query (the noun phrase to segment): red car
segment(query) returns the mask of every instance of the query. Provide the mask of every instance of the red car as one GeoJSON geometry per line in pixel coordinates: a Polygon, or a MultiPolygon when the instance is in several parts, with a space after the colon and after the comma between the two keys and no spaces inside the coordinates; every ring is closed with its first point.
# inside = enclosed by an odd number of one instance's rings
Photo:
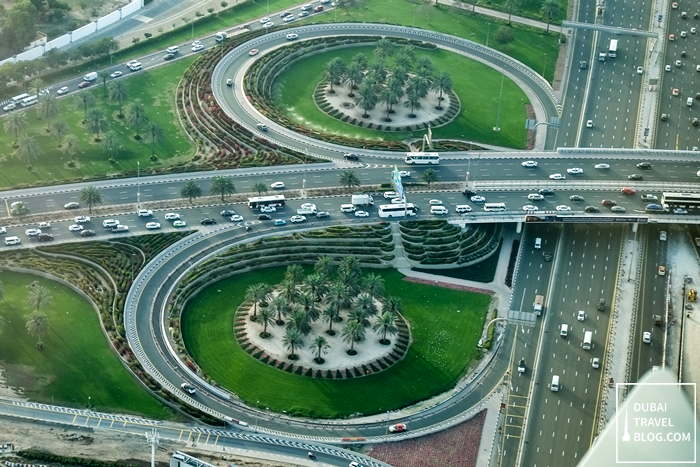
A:
{"type": "Polygon", "coordinates": [[[631,195],[629,194],[634,194],[636,193],[636,189],[626,187],[621,189],[621,193],[624,194],[631,195]]]}
{"type": "Polygon", "coordinates": [[[396,433],[406,431],[407,428],[405,424],[401,423],[397,424],[396,424],[389,427],[389,432],[394,433],[396,433]]]}
{"type": "Polygon", "coordinates": [[[607,200],[605,199],[601,201],[603,206],[609,207],[617,205],[616,201],[612,200],[607,200]]]}
{"type": "Polygon", "coordinates": [[[91,83],[87,81],[84,81],[77,86],[82,89],[82,88],[86,88],[86,87],[90,86],[91,83]]]}
{"type": "Polygon", "coordinates": [[[324,7],[321,5],[319,5],[314,8],[315,13],[316,12],[320,12],[324,10],[324,7]]]}

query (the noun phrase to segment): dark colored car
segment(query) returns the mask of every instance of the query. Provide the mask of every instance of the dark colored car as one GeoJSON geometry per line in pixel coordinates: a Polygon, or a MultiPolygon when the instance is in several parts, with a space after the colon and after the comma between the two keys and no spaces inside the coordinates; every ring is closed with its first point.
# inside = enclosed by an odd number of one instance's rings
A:
{"type": "Polygon", "coordinates": [[[40,233],[37,238],[41,242],[46,241],[50,241],[54,240],[54,236],[52,234],[44,233],[40,233]]]}
{"type": "Polygon", "coordinates": [[[630,180],[643,180],[643,176],[640,174],[632,174],[628,176],[629,181],[630,180]]]}
{"type": "Polygon", "coordinates": [[[97,235],[96,234],[95,230],[84,230],[80,232],[80,235],[84,237],[93,236],[97,235]]]}
{"type": "Polygon", "coordinates": [[[544,195],[553,195],[554,193],[555,192],[551,189],[545,188],[539,190],[539,194],[544,195]]]}
{"type": "Polygon", "coordinates": [[[544,261],[548,262],[551,261],[553,256],[552,255],[550,252],[544,252],[543,255],[544,261]]]}
{"type": "Polygon", "coordinates": [[[324,7],[321,5],[319,5],[314,8],[315,13],[316,12],[320,12],[324,10],[324,7]]]}
{"type": "Polygon", "coordinates": [[[220,214],[224,217],[230,217],[236,214],[234,210],[222,210],[220,214]]]}
{"type": "Polygon", "coordinates": [[[637,164],[637,168],[643,169],[646,170],[651,169],[652,166],[651,163],[647,162],[641,162],[637,164]]]}
{"type": "Polygon", "coordinates": [[[605,311],[606,307],[606,302],[604,298],[600,298],[600,299],[597,306],[598,311],[605,311]]]}
{"type": "Polygon", "coordinates": [[[82,88],[86,88],[86,87],[90,86],[91,83],[87,81],[83,81],[77,86],[82,89],[82,88]]]}
{"type": "Polygon", "coordinates": [[[258,216],[258,220],[262,220],[260,221],[267,220],[271,220],[271,216],[267,214],[261,214],[258,216]]]}
{"type": "Polygon", "coordinates": [[[316,217],[319,218],[324,218],[329,217],[329,213],[324,211],[320,211],[316,213],[316,217]]]}
{"type": "Polygon", "coordinates": [[[608,200],[604,199],[603,201],[602,199],[602,205],[607,207],[611,207],[617,205],[616,201],[614,200],[608,200]]]}
{"type": "Polygon", "coordinates": [[[585,212],[592,213],[596,213],[600,212],[599,208],[598,208],[594,206],[586,206],[584,209],[585,212]]]}
{"type": "Polygon", "coordinates": [[[344,153],[344,158],[347,160],[358,160],[358,155],[354,153],[346,153],[345,155],[344,153]]]}
{"type": "Polygon", "coordinates": [[[164,60],[171,60],[176,57],[175,56],[175,55],[171,53],[169,53],[164,56],[164,60]]]}
{"type": "Polygon", "coordinates": [[[467,189],[462,192],[464,196],[469,197],[473,196],[477,194],[476,191],[471,190],[467,189]]]}
{"type": "Polygon", "coordinates": [[[203,225],[207,225],[216,224],[216,220],[212,218],[205,218],[200,221],[200,223],[203,225]]]}
{"type": "Polygon", "coordinates": [[[571,195],[570,198],[571,201],[575,201],[577,202],[584,201],[584,197],[580,195],[571,195]]]}

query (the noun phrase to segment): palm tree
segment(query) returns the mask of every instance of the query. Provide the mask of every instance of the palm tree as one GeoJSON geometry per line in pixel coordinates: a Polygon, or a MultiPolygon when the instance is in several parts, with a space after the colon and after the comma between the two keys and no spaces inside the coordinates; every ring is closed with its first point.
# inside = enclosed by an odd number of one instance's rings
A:
{"type": "Polygon", "coordinates": [[[303,281],[304,277],[304,272],[302,267],[297,264],[289,265],[286,270],[285,275],[285,281],[292,281],[295,285],[299,284],[303,281]]]}
{"type": "Polygon", "coordinates": [[[257,283],[249,286],[246,290],[245,300],[253,302],[254,307],[254,311],[253,318],[255,319],[257,316],[257,308],[259,302],[267,301],[269,298],[269,285],[265,283],[257,283]]]}
{"type": "Polygon", "coordinates": [[[318,258],[314,266],[314,271],[324,277],[330,277],[334,274],[335,270],[334,261],[333,257],[327,255],[323,255],[318,258]]]}
{"type": "Polygon", "coordinates": [[[59,149],[62,146],[63,138],[67,135],[70,130],[69,125],[63,119],[57,119],[52,121],[49,125],[51,137],[57,140],[59,149]]]}
{"type": "Polygon", "coordinates": [[[414,47],[409,45],[405,45],[400,48],[394,60],[395,65],[403,67],[407,70],[411,70],[415,59],[415,51],[414,47]]]}
{"type": "Polygon", "coordinates": [[[364,76],[364,69],[360,64],[356,63],[351,63],[348,67],[345,76],[345,81],[350,87],[350,92],[348,95],[350,98],[355,97],[353,90],[356,89],[359,84],[363,82],[364,76]]]}
{"type": "Polygon", "coordinates": [[[360,322],[352,320],[348,322],[342,332],[342,336],[344,341],[351,344],[351,348],[347,352],[348,355],[355,355],[358,353],[354,349],[354,343],[363,341],[365,337],[365,328],[360,322]]]}
{"type": "Polygon", "coordinates": [[[281,289],[280,294],[288,303],[295,303],[299,295],[299,292],[296,287],[296,283],[292,281],[288,280],[284,280],[280,285],[281,289]]]}
{"type": "Polygon", "coordinates": [[[395,314],[399,314],[403,312],[402,302],[400,298],[391,296],[390,297],[386,297],[383,303],[383,312],[389,312],[395,314]]]}
{"type": "Polygon", "coordinates": [[[69,155],[69,165],[72,166],[73,164],[72,158],[79,149],[79,141],[77,137],[73,134],[67,134],[63,139],[63,144],[65,144],[65,150],[69,155]]]}
{"type": "Polygon", "coordinates": [[[22,216],[29,214],[30,210],[28,206],[22,201],[18,201],[15,205],[10,207],[10,215],[14,217],[18,217],[21,223],[22,216]]]}
{"type": "Polygon", "coordinates": [[[40,146],[35,137],[24,134],[19,137],[17,141],[17,156],[24,161],[27,166],[27,168],[31,170],[31,162],[38,157],[40,150],[40,146]]]}
{"type": "Polygon", "coordinates": [[[431,78],[424,76],[420,75],[416,75],[410,79],[406,88],[406,94],[415,93],[420,100],[425,97],[430,89],[431,85],[431,78]]]}
{"type": "Polygon", "coordinates": [[[369,315],[365,309],[357,307],[351,310],[348,316],[349,322],[355,321],[361,324],[366,328],[370,326],[369,315]]]}
{"type": "Polygon", "coordinates": [[[370,273],[361,280],[362,288],[365,291],[371,296],[375,298],[381,298],[385,291],[384,279],[380,276],[374,273],[370,273]]]}
{"type": "Polygon", "coordinates": [[[348,191],[352,191],[353,187],[361,187],[361,181],[358,175],[354,171],[350,170],[345,170],[340,176],[339,181],[340,185],[348,189],[348,191]]]}
{"type": "Polygon", "coordinates": [[[103,203],[103,197],[101,192],[98,187],[92,186],[86,186],[80,190],[79,195],[79,201],[87,204],[89,210],[91,214],[93,206],[98,205],[103,203]]]}
{"type": "Polygon", "coordinates": [[[251,190],[258,193],[259,197],[262,193],[267,193],[268,189],[267,185],[263,182],[259,181],[260,182],[256,182],[251,186],[251,190]]]}
{"type": "Polygon", "coordinates": [[[547,34],[549,31],[550,22],[558,17],[560,13],[560,4],[555,0],[544,0],[539,13],[543,16],[547,23],[547,34]]]}
{"type": "Polygon", "coordinates": [[[291,352],[288,358],[295,361],[298,357],[294,353],[295,349],[303,344],[303,336],[297,329],[289,327],[291,328],[287,328],[285,335],[283,338],[283,343],[287,349],[291,352]]]}
{"type": "Polygon", "coordinates": [[[181,197],[188,198],[190,203],[192,203],[192,200],[201,196],[202,192],[201,187],[193,180],[187,180],[183,186],[180,191],[181,197]]]}
{"type": "MultiPolygon", "coordinates": [[[[449,93],[452,89],[453,85],[450,74],[444,71],[440,72],[436,75],[432,84],[432,89],[437,92],[439,92],[439,97],[438,106],[435,108],[438,110],[443,110],[441,103],[443,99],[443,93],[449,93]]],[[[555,1],[557,0],[550,0],[555,1]]]]}
{"type": "Polygon", "coordinates": [[[391,122],[390,114],[391,114],[393,105],[399,102],[399,98],[396,92],[389,87],[385,87],[381,92],[378,97],[379,102],[386,104],[386,110],[387,114],[384,120],[386,122],[391,122]]]}
{"type": "Polygon", "coordinates": [[[386,339],[387,334],[395,335],[398,331],[396,324],[396,315],[390,312],[386,312],[379,316],[376,320],[372,328],[374,332],[382,332],[382,337],[380,340],[381,344],[387,345],[391,342],[386,339]]]}
{"type": "Polygon", "coordinates": [[[52,303],[53,297],[50,290],[46,287],[41,285],[36,285],[31,288],[27,297],[27,304],[37,312],[41,311],[44,307],[50,307],[52,303]]]}
{"type": "Polygon", "coordinates": [[[105,131],[108,126],[108,122],[105,113],[102,109],[97,107],[92,107],[94,108],[89,109],[87,115],[86,126],[88,130],[95,135],[95,141],[98,141],[102,132],[105,131]]]}
{"type": "Polygon", "coordinates": [[[511,16],[513,12],[517,12],[519,9],[521,4],[521,0],[505,0],[502,5],[508,12],[508,23],[510,26],[511,22],[511,16]]]}
{"type": "Polygon", "coordinates": [[[334,322],[340,321],[340,311],[338,307],[332,304],[323,310],[322,314],[324,322],[329,323],[329,327],[326,333],[331,336],[335,335],[335,331],[332,330],[332,326],[334,322]]]}
{"type": "Polygon", "coordinates": [[[128,96],[128,89],[124,81],[118,80],[110,83],[108,87],[110,101],[117,102],[119,106],[119,110],[118,117],[123,119],[122,104],[127,100],[128,96]]]}
{"type": "Polygon", "coordinates": [[[17,148],[17,141],[19,136],[27,132],[29,125],[26,118],[26,112],[15,112],[5,117],[3,124],[4,131],[8,134],[12,135],[15,141],[13,143],[13,147],[17,148]]]}
{"type": "Polygon", "coordinates": [[[38,101],[37,107],[36,111],[39,118],[47,120],[47,132],[49,129],[49,124],[48,120],[50,120],[57,116],[60,112],[59,105],[55,95],[51,94],[44,94],[39,96],[38,101]]]}
{"type": "Polygon", "coordinates": [[[392,89],[402,89],[409,77],[409,69],[402,66],[396,65],[391,71],[391,76],[387,79],[386,86],[392,89]],[[393,78],[396,82],[389,83],[389,79],[393,78]]]}
{"type": "Polygon", "coordinates": [[[406,100],[404,103],[404,108],[410,109],[409,118],[415,118],[414,109],[420,108],[420,102],[421,98],[415,90],[410,90],[406,95],[406,100]]]}
{"type": "Polygon", "coordinates": [[[30,315],[28,320],[26,324],[26,328],[29,334],[37,339],[37,347],[42,349],[43,345],[42,338],[44,334],[46,334],[50,328],[47,315],[44,313],[39,311],[35,311],[30,315]]]}
{"type": "Polygon", "coordinates": [[[358,91],[359,95],[354,98],[355,103],[364,110],[361,118],[368,118],[371,116],[367,113],[375,108],[378,100],[376,90],[376,88],[372,82],[368,79],[361,84],[358,91]]]}
{"type": "Polygon", "coordinates": [[[427,72],[431,75],[434,70],[434,65],[432,61],[428,56],[422,56],[418,58],[416,66],[416,74],[422,74],[427,72]]]}
{"type": "Polygon", "coordinates": [[[145,122],[145,136],[144,140],[146,144],[150,144],[152,153],[151,156],[151,160],[155,160],[155,146],[164,140],[165,136],[164,132],[160,126],[155,123],[151,122],[145,122]]]}
{"type": "Polygon", "coordinates": [[[338,269],[339,275],[342,271],[347,273],[353,278],[358,280],[361,275],[361,270],[360,266],[359,261],[356,256],[346,256],[342,258],[342,259],[338,269]]]}
{"type": "Polygon", "coordinates": [[[388,73],[388,68],[386,64],[383,60],[380,60],[368,67],[368,76],[366,81],[370,81],[374,82],[379,85],[383,84],[386,80],[388,73]]]}
{"type": "Polygon", "coordinates": [[[359,64],[362,69],[366,69],[368,65],[368,60],[366,56],[362,53],[356,53],[351,60],[352,65],[353,64],[359,64]]]}
{"type": "Polygon", "coordinates": [[[138,102],[134,102],[127,107],[126,119],[128,124],[134,128],[136,132],[135,139],[140,141],[141,137],[139,134],[139,131],[148,120],[146,114],[144,105],[140,102],[136,101],[138,102]]]}
{"type": "Polygon", "coordinates": [[[349,291],[347,296],[352,296],[356,294],[359,290],[359,284],[358,282],[359,276],[356,275],[347,270],[339,270],[336,279],[336,283],[340,284],[349,291]]]}
{"type": "Polygon", "coordinates": [[[260,314],[257,317],[257,322],[263,325],[263,331],[260,335],[260,337],[265,338],[269,337],[271,335],[267,331],[267,327],[270,325],[274,325],[274,312],[267,307],[265,307],[260,310],[260,314]]]}
{"type": "Polygon", "coordinates": [[[301,306],[308,318],[310,322],[316,322],[320,317],[320,313],[316,305],[315,297],[309,293],[303,293],[298,296],[297,303],[301,306]]]}
{"type": "Polygon", "coordinates": [[[370,316],[377,314],[378,310],[374,300],[374,297],[368,293],[362,293],[357,297],[356,304],[356,308],[362,309],[364,311],[370,316]]]}
{"type": "Polygon", "coordinates": [[[103,81],[103,85],[104,95],[106,98],[107,94],[107,81],[110,77],[110,73],[106,70],[102,70],[98,72],[98,75],[99,79],[103,81]]]}
{"type": "Polygon", "coordinates": [[[280,326],[284,325],[285,322],[282,319],[282,317],[288,315],[291,310],[291,308],[287,301],[280,295],[273,297],[268,306],[277,317],[276,324],[280,326]]]}
{"type": "Polygon", "coordinates": [[[326,296],[326,300],[329,305],[337,307],[340,310],[344,308],[348,308],[351,303],[350,295],[350,291],[345,285],[341,283],[335,282],[329,288],[329,290],[326,296]]]}
{"type": "Polygon", "coordinates": [[[303,336],[307,336],[311,332],[311,328],[309,322],[309,318],[307,314],[299,307],[295,307],[292,312],[290,316],[290,321],[288,325],[289,328],[293,328],[299,331],[303,336]]]}
{"type": "Polygon", "coordinates": [[[421,180],[426,183],[427,183],[428,187],[428,189],[430,189],[430,185],[438,179],[437,174],[434,169],[430,168],[429,168],[425,170],[421,176],[421,180]]]}
{"type": "Polygon", "coordinates": [[[211,181],[209,192],[213,195],[220,195],[223,204],[225,197],[235,193],[235,186],[231,178],[224,176],[215,176],[211,181]]]}
{"type": "Polygon", "coordinates": [[[346,67],[344,61],[340,57],[336,57],[331,60],[325,64],[324,71],[324,78],[330,82],[330,89],[329,93],[334,94],[335,92],[333,88],[334,84],[340,81],[345,72],[346,67]]]}
{"type": "Polygon", "coordinates": [[[29,86],[29,90],[30,94],[37,95],[37,96],[41,94],[41,93],[44,89],[46,85],[46,83],[40,78],[35,78],[30,82],[29,86]]]}
{"type": "Polygon", "coordinates": [[[307,291],[316,301],[320,301],[321,299],[328,289],[325,278],[322,274],[309,274],[305,279],[303,285],[303,289],[307,291]]]}
{"type": "Polygon", "coordinates": [[[381,60],[385,60],[387,57],[391,56],[394,52],[394,44],[387,38],[383,37],[377,41],[375,46],[374,55],[381,60]]]}
{"type": "Polygon", "coordinates": [[[106,132],[99,144],[101,148],[108,156],[110,161],[113,161],[116,155],[120,153],[123,148],[119,140],[118,134],[111,130],[106,132]]]}
{"type": "Polygon", "coordinates": [[[316,352],[316,356],[313,360],[318,364],[322,364],[326,361],[321,357],[322,352],[325,356],[328,352],[328,350],[331,347],[327,340],[324,336],[318,335],[313,341],[309,348],[309,350],[316,352]]]}
{"type": "Polygon", "coordinates": [[[87,122],[87,113],[89,109],[95,106],[95,99],[93,95],[89,92],[84,90],[77,94],[76,101],[76,107],[84,109],[84,118],[83,123],[87,122]]]}

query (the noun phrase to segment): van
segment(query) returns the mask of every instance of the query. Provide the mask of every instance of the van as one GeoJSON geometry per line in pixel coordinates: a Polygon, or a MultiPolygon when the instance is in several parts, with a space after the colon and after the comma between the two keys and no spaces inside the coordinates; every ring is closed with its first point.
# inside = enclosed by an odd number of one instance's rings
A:
{"type": "Polygon", "coordinates": [[[4,239],[5,245],[16,245],[21,243],[21,241],[19,237],[15,236],[10,236],[12,237],[7,237],[4,239]]]}
{"type": "Polygon", "coordinates": [[[455,208],[456,212],[461,214],[464,213],[471,212],[472,210],[471,206],[467,205],[457,205],[455,208]]]}
{"type": "Polygon", "coordinates": [[[448,210],[445,206],[433,205],[432,204],[430,211],[431,214],[441,215],[445,215],[448,214],[448,210]]]}
{"type": "Polygon", "coordinates": [[[687,106],[692,106],[693,102],[693,98],[692,97],[688,97],[686,102],[687,106]]]}
{"type": "Polygon", "coordinates": [[[568,333],[568,325],[566,324],[562,324],[561,326],[560,333],[561,337],[567,337],[568,333]]]}
{"type": "Polygon", "coordinates": [[[87,74],[83,77],[84,82],[85,81],[91,82],[97,80],[98,76],[97,72],[92,72],[87,74]]]}
{"type": "Polygon", "coordinates": [[[167,53],[174,54],[179,52],[179,46],[175,45],[177,46],[171,46],[167,48],[167,53]]]}
{"type": "Polygon", "coordinates": [[[557,392],[558,391],[560,387],[559,380],[559,376],[557,375],[553,375],[552,380],[550,387],[550,388],[553,392],[557,392]]]}
{"type": "Polygon", "coordinates": [[[352,204],[342,204],[340,207],[341,212],[350,213],[350,212],[354,212],[356,209],[356,207],[352,204]]]}
{"type": "Polygon", "coordinates": [[[592,345],[592,331],[586,331],[584,336],[583,347],[584,350],[590,350],[592,345]]]}
{"type": "Polygon", "coordinates": [[[129,67],[131,71],[137,71],[142,69],[142,64],[139,62],[135,62],[131,64],[130,63],[129,67]]]}
{"type": "Polygon", "coordinates": [[[535,244],[534,248],[537,249],[541,249],[542,241],[542,239],[538,237],[535,240],[535,244]]]}

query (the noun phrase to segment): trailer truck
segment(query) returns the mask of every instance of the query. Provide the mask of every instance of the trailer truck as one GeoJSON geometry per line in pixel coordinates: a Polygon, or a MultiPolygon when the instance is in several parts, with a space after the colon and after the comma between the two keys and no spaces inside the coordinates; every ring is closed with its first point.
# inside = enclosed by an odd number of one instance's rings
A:
{"type": "Polygon", "coordinates": [[[542,295],[536,295],[534,303],[534,311],[537,316],[541,315],[544,301],[544,296],[542,295]]]}

